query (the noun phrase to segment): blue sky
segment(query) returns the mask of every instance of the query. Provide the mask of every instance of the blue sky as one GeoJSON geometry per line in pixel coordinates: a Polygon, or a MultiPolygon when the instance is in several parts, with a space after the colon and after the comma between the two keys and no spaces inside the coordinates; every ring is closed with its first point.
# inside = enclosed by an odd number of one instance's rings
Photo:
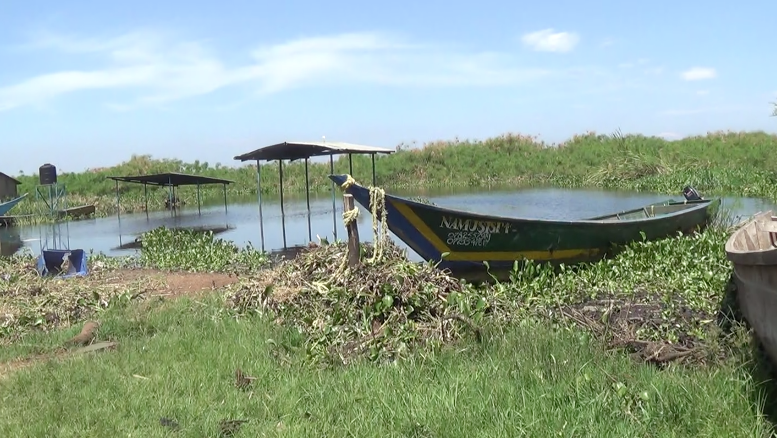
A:
{"type": "Polygon", "coordinates": [[[775,58],[767,54],[773,39],[777,2],[667,1],[576,1],[516,2],[484,0],[454,3],[436,0],[371,3],[360,1],[291,1],[285,2],[175,0],[102,3],[79,1],[27,1],[4,2],[0,25],[0,172],[34,172],[42,164],[49,161],[65,172],[116,164],[134,153],[235,165],[233,156],[278,141],[326,139],[388,147],[406,143],[458,138],[483,138],[509,132],[531,134],[553,143],[585,131],[639,133],[674,138],[717,130],[776,130],[777,118],[769,117],[777,92],[775,58]]]}

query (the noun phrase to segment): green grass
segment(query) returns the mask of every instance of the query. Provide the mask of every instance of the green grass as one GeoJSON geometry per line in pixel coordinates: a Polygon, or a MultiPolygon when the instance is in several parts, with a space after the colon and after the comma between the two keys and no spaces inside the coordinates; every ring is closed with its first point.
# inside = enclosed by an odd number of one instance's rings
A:
{"type": "MultiPolygon", "coordinates": [[[[686,437],[691,436],[766,437],[768,423],[759,415],[757,389],[744,367],[725,366],[714,369],[672,369],[665,371],[636,363],[619,354],[605,353],[597,342],[577,332],[560,331],[530,320],[503,331],[490,329],[483,344],[461,343],[393,365],[379,366],[365,363],[325,369],[308,366],[296,349],[300,338],[257,317],[235,319],[223,309],[219,296],[198,300],[182,298],[173,302],[111,309],[103,315],[100,338],[119,341],[118,351],[93,354],[16,371],[0,381],[3,402],[0,406],[0,436],[133,436],[156,437],[171,436],[171,431],[159,424],[161,416],[177,421],[182,429],[174,436],[216,436],[221,419],[248,419],[236,436],[415,436],[419,437],[614,436],[686,437]],[[234,386],[234,372],[237,367],[257,379],[243,392],[234,386]]],[[[48,339],[62,339],[78,330],[72,329],[48,339]]]]}
{"type": "MultiPolygon", "coordinates": [[[[560,187],[594,187],[652,191],[677,194],[685,184],[692,184],[703,193],[777,198],[777,157],[773,152],[777,146],[777,136],[761,132],[716,132],[675,141],[639,135],[603,135],[592,133],[578,135],[556,146],[537,141],[534,137],[508,134],[480,141],[472,140],[435,141],[414,149],[401,144],[395,154],[378,157],[376,165],[378,183],[390,189],[415,189],[444,186],[448,187],[505,185],[510,186],[548,185],[560,187]]],[[[115,184],[105,176],[176,171],[223,178],[235,181],[228,189],[230,199],[250,197],[256,193],[256,170],[254,165],[234,167],[200,162],[186,163],[179,160],[156,160],[148,156],[133,155],[128,161],[109,168],[77,173],[61,173],[58,180],[66,185],[71,197],[70,205],[98,202],[98,215],[114,214],[116,210],[115,184]]],[[[284,164],[285,191],[288,196],[304,192],[304,163],[294,162],[284,164]]],[[[142,185],[120,184],[122,212],[141,211],[144,206],[142,185]]],[[[20,190],[33,195],[14,210],[15,215],[40,211],[40,201],[35,201],[34,191],[37,175],[22,175],[20,190]]],[[[324,192],[331,189],[328,162],[310,164],[310,184],[313,191],[324,192]]],[[[263,193],[269,196],[278,195],[278,163],[264,164],[261,172],[263,193]]],[[[369,156],[353,156],[354,178],[365,183],[371,182],[371,161],[369,156]]],[[[167,190],[150,188],[149,209],[162,209],[167,190]]],[[[203,186],[202,197],[207,202],[221,202],[222,186],[210,187],[203,186]]],[[[180,189],[179,196],[190,205],[196,204],[195,188],[180,189]]],[[[340,156],[335,163],[335,173],[348,173],[348,156],[340,156]]]]}
{"type": "Polygon", "coordinates": [[[215,237],[212,231],[205,232],[185,229],[172,229],[164,227],[160,227],[142,234],[143,247],[138,262],[143,265],[163,269],[183,270],[193,272],[212,272],[229,270],[233,271],[252,272],[265,266],[269,262],[268,254],[250,246],[240,247],[233,242],[215,237]]]}
{"type": "MultiPolygon", "coordinates": [[[[147,244],[139,258],[91,257],[90,276],[80,280],[41,279],[29,270],[30,259],[21,257],[0,261],[0,271],[11,274],[0,285],[0,436],[169,436],[172,432],[159,424],[161,416],[177,421],[181,427],[176,436],[215,436],[221,419],[249,419],[237,436],[728,436],[767,437],[776,394],[764,378],[764,367],[743,327],[731,319],[736,313],[723,246],[731,231],[724,214],[704,233],[632,244],[615,258],[556,271],[530,264],[514,272],[509,282],[478,286],[459,283],[428,265],[409,263],[390,245],[382,258],[350,272],[336,269],[345,252],[342,243],[328,244],[285,263],[269,267],[265,255],[249,248],[241,251],[213,235],[158,229],[144,236],[147,244]],[[243,280],[222,290],[170,300],[147,296],[158,287],[157,280],[141,276],[114,283],[133,268],[239,273],[243,280]],[[61,360],[41,361],[31,367],[7,371],[9,360],[54,352],[89,318],[101,321],[98,339],[118,341],[118,350],[61,360]],[[630,344],[661,346],[666,351],[691,351],[683,362],[657,360],[661,367],[645,363],[653,354],[630,344]],[[247,392],[233,386],[236,367],[257,378],[247,392]],[[622,309],[637,309],[636,319],[625,316],[622,309]],[[471,321],[467,323],[446,318],[455,314],[471,321]]],[[[362,260],[368,260],[373,248],[365,246],[362,260]]]]}

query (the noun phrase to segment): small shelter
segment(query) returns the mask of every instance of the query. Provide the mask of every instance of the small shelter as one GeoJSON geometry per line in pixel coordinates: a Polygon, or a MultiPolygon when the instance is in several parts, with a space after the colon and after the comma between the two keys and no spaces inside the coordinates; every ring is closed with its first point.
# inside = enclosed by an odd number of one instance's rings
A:
{"type": "Polygon", "coordinates": [[[117,211],[117,215],[120,215],[120,201],[119,182],[142,184],[144,188],[145,207],[148,214],[148,186],[163,186],[168,187],[170,191],[169,198],[171,205],[171,210],[174,210],[175,189],[180,186],[186,186],[197,185],[197,190],[198,212],[201,213],[201,205],[200,186],[210,184],[223,184],[225,212],[227,208],[227,185],[234,182],[229,180],[197,175],[170,172],[166,173],[132,176],[108,176],[107,178],[116,181],[117,211]]]}
{"type": "MultiPolygon", "coordinates": [[[[349,172],[353,174],[352,154],[370,154],[372,159],[372,177],[373,185],[376,185],[375,158],[377,154],[390,154],[396,151],[393,149],[339,142],[323,141],[299,141],[284,142],[262,147],[250,152],[235,156],[234,159],[242,162],[255,160],[257,164],[257,175],[261,241],[264,251],[264,241],[261,188],[261,168],[260,161],[270,161],[277,160],[279,164],[280,201],[284,250],[286,246],[285,218],[283,194],[283,160],[295,161],[301,159],[305,159],[305,177],[309,240],[312,240],[312,232],[310,222],[309,160],[310,158],[320,156],[329,156],[330,166],[330,172],[334,174],[334,155],[348,154],[349,162],[349,172]]],[[[334,182],[333,186],[332,197],[334,236],[337,239],[336,206],[334,182]]]]}
{"type": "Polygon", "coordinates": [[[18,197],[18,187],[21,183],[20,181],[4,173],[0,172],[0,201],[11,199],[18,197]]]}

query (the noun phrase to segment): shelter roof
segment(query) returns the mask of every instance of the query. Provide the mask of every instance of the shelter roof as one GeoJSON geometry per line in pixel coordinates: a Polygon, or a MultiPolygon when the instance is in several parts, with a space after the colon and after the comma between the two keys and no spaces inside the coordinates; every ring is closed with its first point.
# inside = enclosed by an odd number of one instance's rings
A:
{"type": "Polygon", "coordinates": [[[171,172],[169,173],[163,173],[146,175],[130,176],[108,176],[107,178],[112,180],[133,183],[153,185],[164,186],[203,185],[208,184],[229,184],[234,182],[229,180],[204,176],[171,172]]]}
{"type": "Polygon", "coordinates": [[[6,174],[2,172],[0,172],[0,176],[3,177],[5,177],[11,180],[14,184],[19,185],[22,183],[17,179],[6,174]]]}
{"type": "Polygon", "coordinates": [[[284,142],[272,145],[262,147],[253,151],[239,155],[234,157],[235,160],[244,161],[255,160],[259,161],[286,160],[291,160],[304,159],[317,156],[347,154],[376,154],[380,153],[387,154],[394,153],[393,149],[347,143],[343,142],[317,141],[304,141],[300,142],[284,142]]]}

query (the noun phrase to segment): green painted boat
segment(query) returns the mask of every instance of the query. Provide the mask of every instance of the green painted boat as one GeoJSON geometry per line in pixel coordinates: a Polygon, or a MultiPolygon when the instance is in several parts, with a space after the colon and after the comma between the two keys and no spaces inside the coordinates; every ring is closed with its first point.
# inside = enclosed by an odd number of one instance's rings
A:
{"type": "MultiPolygon", "coordinates": [[[[686,199],[682,201],[669,200],[607,215],[577,220],[552,220],[495,216],[431,205],[388,194],[385,195],[388,228],[401,240],[427,261],[438,263],[439,268],[448,270],[454,275],[464,277],[484,272],[486,261],[492,274],[512,270],[516,261],[531,260],[542,262],[572,264],[600,260],[618,246],[641,240],[652,240],[705,228],[716,214],[720,205],[720,199],[702,199],[692,187],[685,187],[683,193],[686,199]]],[[[363,208],[370,209],[370,189],[353,182],[345,188],[363,208]]],[[[347,181],[352,181],[348,175],[330,175],[330,179],[341,186],[347,181]]]]}

